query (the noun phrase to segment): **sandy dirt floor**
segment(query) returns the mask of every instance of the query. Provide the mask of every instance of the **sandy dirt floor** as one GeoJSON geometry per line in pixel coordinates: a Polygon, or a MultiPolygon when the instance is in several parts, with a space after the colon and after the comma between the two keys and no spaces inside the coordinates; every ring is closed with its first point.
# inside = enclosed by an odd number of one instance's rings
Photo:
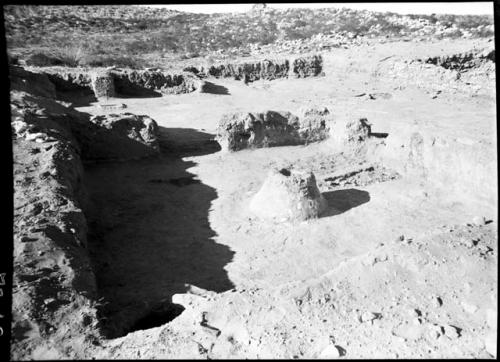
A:
{"type": "MultiPolygon", "coordinates": [[[[472,40],[429,43],[396,43],[340,49],[324,54],[326,76],[306,79],[287,79],[249,83],[214,79],[214,93],[198,93],[150,98],[109,99],[108,103],[125,103],[127,112],[150,115],[160,126],[162,154],[159,158],[122,163],[86,164],[84,181],[90,197],[89,226],[89,247],[101,296],[109,303],[105,312],[111,337],[96,348],[94,355],[103,358],[368,358],[490,358],[496,338],[497,293],[497,209],[496,178],[483,188],[461,190],[452,179],[448,185],[402,175],[398,168],[371,155],[339,153],[327,142],[224,153],[213,139],[218,120],[225,112],[283,110],[294,112],[305,106],[326,106],[336,119],[368,118],[373,132],[388,133],[387,141],[405,143],[415,131],[473,147],[496,165],[496,120],[494,81],[475,96],[444,86],[441,92],[388,77],[376,71],[387,56],[411,59],[427,55],[451,54],[486,45],[472,40]],[[297,223],[262,220],[247,207],[272,167],[302,168],[313,171],[329,207],[320,219],[297,223]],[[489,222],[472,222],[482,216],[489,222]],[[342,183],[331,182],[344,175],[342,183]]],[[[93,114],[104,113],[96,103],[76,109],[93,114]]],[[[477,180],[482,175],[464,174],[460,177],[477,180]]],[[[441,167],[452,175],[453,163],[441,167]]]]}

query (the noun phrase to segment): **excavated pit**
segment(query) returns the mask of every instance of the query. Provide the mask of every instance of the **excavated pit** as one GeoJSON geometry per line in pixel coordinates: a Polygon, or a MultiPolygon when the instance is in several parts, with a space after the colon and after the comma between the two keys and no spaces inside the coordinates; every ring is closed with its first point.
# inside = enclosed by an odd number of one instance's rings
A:
{"type": "MultiPolygon", "coordinates": [[[[215,186],[205,184],[199,172],[191,171],[197,163],[185,157],[209,155],[222,150],[212,135],[192,129],[160,128],[160,155],[134,161],[85,164],[83,180],[89,202],[84,209],[89,230],[87,241],[93,271],[97,279],[97,290],[102,302],[99,311],[99,321],[106,338],[115,338],[137,331],[158,327],[174,320],[183,314],[184,306],[175,303],[174,294],[190,293],[192,286],[218,293],[235,288],[225,269],[233,261],[236,251],[216,242],[219,230],[208,217],[217,201],[238,205],[234,225],[243,239],[250,229],[251,236],[242,243],[259,239],[258,229],[263,223],[252,229],[251,223],[239,215],[242,199],[233,200],[221,197],[215,186]]],[[[400,141],[386,133],[373,133],[365,118],[338,133],[339,146],[346,148],[346,140],[355,146],[356,153],[367,146],[361,144],[368,140],[385,141],[389,156],[402,156],[396,161],[405,168],[391,168],[389,163],[369,163],[360,165],[356,162],[365,160],[358,154],[346,155],[346,161],[352,167],[335,174],[337,164],[321,174],[315,173],[319,188],[329,190],[321,194],[327,201],[328,207],[320,216],[319,225],[327,218],[337,215],[340,220],[350,209],[358,213],[366,203],[380,207],[380,192],[371,194],[351,187],[392,181],[412,173],[420,180],[427,180],[429,185],[444,185],[443,190],[452,189],[464,174],[470,175],[460,190],[472,193],[481,188],[487,196],[494,194],[492,183],[484,182],[491,177],[494,161],[475,157],[476,146],[470,144],[467,149],[456,140],[445,140],[423,133],[400,141]]],[[[265,240],[265,259],[273,248],[270,230],[265,240]]],[[[292,176],[291,167],[277,169],[277,173],[286,179],[292,176]]],[[[303,264],[287,270],[287,274],[308,271],[303,264]]],[[[56,239],[60,234],[57,228],[46,228],[46,234],[56,239]]],[[[301,249],[300,238],[292,238],[285,246],[298,245],[296,251],[301,249]]],[[[33,283],[37,276],[19,274],[19,277],[33,283]]],[[[272,276],[273,260],[263,274],[272,276]]],[[[255,163],[260,173],[269,163],[255,163]]],[[[310,242],[321,239],[323,233],[322,229],[310,242]]],[[[321,264],[326,257],[321,255],[313,263],[321,264]]],[[[202,327],[210,326],[203,313],[202,327]]],[[[225,156],[224,162],[230,163],[234,154],[225,156]]],[[[33,242],[37,239],[25,236],[23,242],[33,242]]],[[[33,155],[43,153],[39,148],[32,148],[33,155]]],[[[248,270],[249,280],[258,274],[248,270]]],[[[49,302],[49,309],[58,307],[57,303],[49,302]]],[[[328,158],[323,155],[316,163],[321,163],[328,158]]],[[[246,179],[236,191],[240,194],[241,186],[246,186],[246,179]]],[[[346,351],[339,347],[340,356],[346,351]]],[[[221,239],[233,235],[228,232],[221,239]]],[[[355,230],[361,233],[366,227],[355,230]]],[[[32,132],[42,131],[35,127],[32,132]]],[[[320,252],[328,253],[326,248],[320,252]]]]}
{"type": "MultiPolygon", "coordinates": [[[[208,219],[208,209],[218,193],[186,171],[196,164],[181,159],[193,155],[208,154],[221,149],[211,141],[213,135],[184,128],[181,137],[173,137],[176,141],[167,147],[163,146],[158,157],[126,162],[86,165],[84,182],[89,194],[89,207],[87,211],[89,230],[88,236],[90,256],[96,273],[98,290],[106,305],[101,310],[101,321],[107,338],[116,338],[138,330],[152,328],[168,323],[180,315],[185,308],[171,301],[173,294],[186,293],[190,285],[220,293],[234,287],[223,268],[232,260],[234,253],[227,247],[214,242],[215,232],[211,229],[208,219]]],[[[160,129],[161,134],[172,135],[176,129],[160,129]]],[[[165,139],[159,142],[165,144],[165,139]]]]}

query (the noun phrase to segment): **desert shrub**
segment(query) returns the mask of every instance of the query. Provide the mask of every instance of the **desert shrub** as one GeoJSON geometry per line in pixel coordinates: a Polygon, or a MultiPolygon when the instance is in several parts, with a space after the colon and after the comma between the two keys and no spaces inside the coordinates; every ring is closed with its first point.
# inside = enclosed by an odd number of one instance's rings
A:
{"type": "Polygon", "coordinates": [[[120,56],[98,55],[92,55],[84,57],[79,63],[81,66],[98,67],[106,67],[115,66],[125,68],[139,69],[143,67],[138,61],[138,60],[131,57],[120,56]]]}
{"type": "Polygon", "coordinates": [[[73,67],[78,66],[81,60],[85,55],[85,49],[81,46],[65,46],[53,51],[54,55],[61,61],[62,65],[73,67]]]}
{"type": "MultiPolygon", "coordinates": [[[[231,14],[196,14],[128,6],[4,6],[6,37],[8,48],[41,49],[55,49],[57,59],[38,59],[38,64],[52,65],[56,63],[72,64],[79,63],[82,55],[77,53],[80,46],[88,54],[101,54],[117,60],[114,54],[138,56],[154,52],[187,53],[204,54],[208,51],[227,50],[251,44],[270,44],[278,40],[306,40],[317,34],[351,33],[355,35],[398,36],[403,33],[410,34],[428,23],[437,28],[453,26],[461,30],[469,30],[475,37],[493,36],[492,16],[432,15],[400,15],[392,13],[379,13],[346,9],[297,9],[261,11],[231,14]],[[415,27],[416,20],[424,20],[424,25],[415,27]]],[[[460,37],[458,32],[444,32],[441,37],[460,37]]]]}
{"type": "Polygon", "coordinates": [[[143,20],[139,21],[136,25],[136,27],[140,30],[146,30],[148,27],[148,23],[146,21],[143,20]]]}
{"type": "Polygon", "coordinates": [[[63,65],[63,62],[58,57],[47,55],[46,53],[40,52],[36,52],[34,53],[29,55],[26,59],[26,64],[30,66],[37,66],[41,67],[50,66],[63,65]]]}
{"type": "Polygon", "coordinates": [[[19,65],[19,57],[18,55],[8,54],[8,63],[14,65],[19,65]]]}

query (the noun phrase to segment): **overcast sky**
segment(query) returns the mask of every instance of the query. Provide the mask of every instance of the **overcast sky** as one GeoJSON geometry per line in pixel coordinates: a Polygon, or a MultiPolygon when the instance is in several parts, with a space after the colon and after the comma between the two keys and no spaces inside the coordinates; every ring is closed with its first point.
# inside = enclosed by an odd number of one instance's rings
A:
{"type": "MultiPolygon", "coordinates": [[[[382,12],[388,11],[403,14],[462,14],[479,15],[486,14],[493,15],[493,1],[489,2],[450,2],[420,3],[416,2],[412,3],[339,3],[282,3],[276,4],[268,3],[267,6],[279,9],[303,7],[304,8],[319,8],[332,7],[339,8],[346,7],[354,9],[363,9],[382,12]]],[[[148,6],[161,7],[188,12],[201,13],[240,12],[244,12],[250,10],[253,4],[188,4],[182,5],[150,5],[148,6]]]]}

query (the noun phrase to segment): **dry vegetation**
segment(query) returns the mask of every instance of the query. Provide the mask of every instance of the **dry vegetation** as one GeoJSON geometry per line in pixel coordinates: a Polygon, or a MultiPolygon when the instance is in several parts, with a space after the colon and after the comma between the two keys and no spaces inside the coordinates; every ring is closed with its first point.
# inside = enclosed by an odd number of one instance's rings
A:
{"type": "Polygon", "coordinates": [[[351,39],[356,38],[390,37],[394,39],[422,37],[445,38],[470,37],[485,37],[494,35],[492,16],[422,15],[402,15],[345,9],[298,9],[278,10],[266,8],[253,10],[245,13],[225,14],[198,14],[136,6],[5,6],[6,31],[9,48],[12,54],[25,58],[32,55],[32,65],[103,66],[114,65],[132,67],[149,66],[148,59],[193,58],[224,52],[236,55],[248,55],[261,46],[270,45],[280,48],[290,43],[300,52],[339,45],[339,38],[351,39]]]}

